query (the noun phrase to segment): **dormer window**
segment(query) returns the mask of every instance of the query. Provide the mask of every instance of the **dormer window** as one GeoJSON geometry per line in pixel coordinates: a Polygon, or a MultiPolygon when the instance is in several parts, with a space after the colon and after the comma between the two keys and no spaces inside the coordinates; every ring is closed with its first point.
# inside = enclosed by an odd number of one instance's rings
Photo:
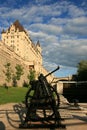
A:
{"type": "Polygon", "coordinates": [[[19,28],[17,28],[17,32],[19,32],[19,28]]]}
{"type": "Polygon", "coordinates": [[[13,24],[10,29],[10,32],[13,34],[15,31],[15,26],[13,24]]]}

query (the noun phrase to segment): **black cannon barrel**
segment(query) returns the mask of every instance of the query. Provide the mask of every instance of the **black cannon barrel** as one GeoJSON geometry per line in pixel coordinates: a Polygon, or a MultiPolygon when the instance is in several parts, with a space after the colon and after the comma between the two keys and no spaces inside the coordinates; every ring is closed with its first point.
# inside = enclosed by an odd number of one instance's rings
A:
{"type": "Polygon", "coordinates": [[[60,67],[58,66],[57,68],[49,73],[44,77],[46,77],[50,75],[56,71],[59,70],[60,67]]]}

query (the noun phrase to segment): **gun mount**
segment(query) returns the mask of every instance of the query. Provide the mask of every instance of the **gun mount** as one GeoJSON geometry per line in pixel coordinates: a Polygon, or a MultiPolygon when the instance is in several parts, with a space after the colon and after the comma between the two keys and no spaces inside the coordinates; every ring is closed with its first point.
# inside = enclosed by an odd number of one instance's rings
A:
{"type": "Polygon", "coordinates": [[[54,87],[49,83],[48,82],[46,78],[48,76],[53,73],[59,69],[59,65],[57,68],[45,76],[42,74],[39,75],[38,80],[35,80],[31,82],[30,83],[31,86],[26,94],[25,99],[25,103],[27,110],[27,111],[26,115],[25,120],[20,126],[20,128],[40,128],[38,127],[43,128],[57,128],[61,127],[66,128],[64,127],[66,126],[61,124],[61,119],[60,114],[58,110],[59,109],[60,101],[59,95],[54,87]],[[31,123],[32,121],[33,123],[33,124],[31,123]],[[38,123],[35,123],[36,122],[38,123]]]}

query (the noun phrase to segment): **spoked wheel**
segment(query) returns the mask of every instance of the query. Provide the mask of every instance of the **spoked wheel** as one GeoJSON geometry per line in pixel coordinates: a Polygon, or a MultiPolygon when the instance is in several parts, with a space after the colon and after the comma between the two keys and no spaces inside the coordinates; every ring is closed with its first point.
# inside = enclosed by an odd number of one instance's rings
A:
{"type": "Polygon", "coordinates": [[[59,108],[60,104],[60,98],[58,93],[54,87],[51,87],[51,89],[54,99],[55,100],[57,109],[59,108]]]}
{"type": "Polygon", "coordinates": [[[34,99],[33,94],[34,96],[34,91],[31,87],[26,94],[25,99],[25,104],[28,109],[30,106],[31,100],[33,100],[34,99]]]}
{"type": "Polygon", "coordinates": [[[59,107],[60,101],[59,96],[56,90],[52,87],[51,86],[52,96],[52,97],[44,97],[44,96],[40,98],[37,98],[35,94],[35,90],[34,90],[31,88],[29,89],[26,95],[25,99],[26,107],[32,112],[33,111],[33,115],[35,111],[35,116],[36,114],[39,118],[44,120],[45,118],[45,120],[50,118],[54,116],[55,114],[55,113],[52,106],[55,105],[56,109],[60,108],[59,107]],[[51,102],[52,98],[53,98],[53,102],[51,102]],[[34,109],[34,111],[32,110],[34,109]]]}

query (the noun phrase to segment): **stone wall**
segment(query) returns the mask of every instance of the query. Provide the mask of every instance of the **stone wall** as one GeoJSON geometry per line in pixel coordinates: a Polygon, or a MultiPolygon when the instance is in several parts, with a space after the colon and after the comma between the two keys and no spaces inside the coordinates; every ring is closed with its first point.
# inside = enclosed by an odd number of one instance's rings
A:
{"type": "MultiPolygon", "coordinates": [[[[0,42],[0,85],[4,85],[2,84],[6,83],[6,78],[4,73],[5,69],[4,65],[8,64],[6,63],[11,63],[11,69],[14,73],[15,72],[15,68],[16,64],[18,64],[22,65],[24,69],[23,68],[24,73],[21,77],[20,81],[18,82],[18,86],[22,86],[25,80],[27,82],[28,81],[27,76],[29,72],[29,68],[27,64],[24,63],[23,59],[16,54],[9,48],[6,46],[1,43],[3,42],[0,42]]],[[[9,85],[10,85],[13,83],[11,82],[9,85]]]]}

